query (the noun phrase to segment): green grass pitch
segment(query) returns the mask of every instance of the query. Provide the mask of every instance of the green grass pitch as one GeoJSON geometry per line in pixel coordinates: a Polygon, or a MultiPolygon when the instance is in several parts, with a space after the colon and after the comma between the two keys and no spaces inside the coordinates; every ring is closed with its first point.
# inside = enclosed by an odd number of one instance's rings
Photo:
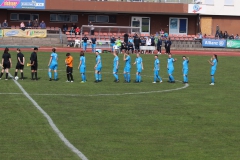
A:
{"type": "MultiPolygon", "coordinates": [[[[228,160],[240,160],[240,116],[239,111],[240,103],[239,98],[240,94],[239,90],[240,86],[238,72],[240,57],[220,56],[215,78],[216,82],[215,86],[209,86],[210,80],[210,66],[207,61],[212,56],[190,56],[189,71],[189,87],[184,89],[166,92],[161,91],[184,87],[182,83],[178,82],[174,84],[167,84],[166,55],[160,55],[161,67],[160,75],[164,78],[163,83],[152,84],[153,78],[153,65],[154,59],[153,55],[142,55],[144,66],[142,77],[143,82],[139,84],[123,84],[123,73],[124,63],[120,54],[120,67],[119,71],[120,83],[113,83],[112,67],[113,55],[109,54],[102,54],[103,65],[102,72],[103,83],[94,84],[94,76],[95,54],[86,54],[87,72],[87,83],[81,84],[80,74],[77,68],[79,61],[79,53],[72,53],[74,60],[74,83],[66,83],[66,78],[64,61],[66,53],[59,53],[59,81],[48,81],[47,69],[50,53],[38,52],[39,65],[38,77],[40,77],[39,81],[30,81],[30,68],[25,66],[24,74],[27,78],[23,81],[17,80],[30,95],[51,117],[57,126],[69,141],[77,148],[90,160],[170,160],[174,159],[183,160],[217,160],[221,159],[228,160]],[[142,93],[152,91],[156,93],[142,93]]],[[[57,159],[71,160],[79,159],[74,153],[69,150],[53,131],[44,117],[22,93],[12,80],[0,80],[0,156],[1,160],[14,159],[24,160],[57,159]]],[[[180,55],[172,55],[179,60],[175,64],[174,78],[182,82],[182,60],[180,55]]],[[[14,66],[10,71],[13,76],[17,55],[11,51],[14,66]]],[[[135,78],[135,66],[132,66],[131,75],[132,83],[135,78]]],[[[31,53],[24,53],[27,63],[31,53]]],[[[132,63],[135,59],[135,55],[131,55],[132,63]]]]}

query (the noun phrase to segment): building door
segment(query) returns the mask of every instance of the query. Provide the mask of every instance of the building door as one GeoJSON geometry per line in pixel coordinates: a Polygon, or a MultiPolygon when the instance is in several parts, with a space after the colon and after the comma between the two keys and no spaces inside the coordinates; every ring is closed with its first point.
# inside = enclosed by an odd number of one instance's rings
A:
{"type": "MultiPolygon", "coordinates": [[[[142,35],[142,33],[145,34],[150,34],[150,18],[148,17],[132,17],[132,19],[131,26],[134,27],[140,27],[140,31],[139,31],[142,35]]],[[[132,33],[138,32],[137,30],[133,29],[132,28],[132,33]]]]}

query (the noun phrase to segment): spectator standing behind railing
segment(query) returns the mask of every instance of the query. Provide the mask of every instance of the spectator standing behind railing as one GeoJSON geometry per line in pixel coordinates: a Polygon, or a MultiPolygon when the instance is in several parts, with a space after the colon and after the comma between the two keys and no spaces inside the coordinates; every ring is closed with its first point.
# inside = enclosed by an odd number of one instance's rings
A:
{"type": "Polygon", "coordinates": [[[27,28],[31,29],[32,27],[32,22],[29,20],[26,26],[27,28]]]}
{"type": "Polygon", "coordinates": [[[172,42],[171,42],[170,38],[168,38],[166,44],[167,44],[166,48],[167,46],[166,50],[167,48],[167,54],[171,54],[170,50],[172,42]]]}
{"type": "Polygon", "coordinates": [[[159,37],[157,42],[157,46],[158,54],[161,54],[162,40],[160,36],[159,37]]]}
{"type": "Polygon", "coordinates": [[[230,40],[234,40],[234,36],[233,34],[230,36],[229,37],[230,40]]]}
{"type": "Polygon", "coordinates": [[[124,41],[127,45],[128,42],[128,38],[129,36],[126,32],[124,35],[124,41]]]}
{"type": "Polygon", "coordinates": [[[5,21],[2,23],[2,28],[4,28],[8,27],[8,25],[7,20],[3,20],[5,21]]]}
{"type": "Polygon", "coordinates": [[[114,47],[115,43],[116,39],[115,39],[114,35],[110,38],[110,43],[112,53],[114,50],[113,45],[114,47]]]}
{"type": "Polygon", "coordinates": [[[62,28],[62,29],[64,33],[68,31],[68,25],[65,23],[62,28]]]}
{"type": "Polygon", "coordinates": [[[136,53],[139,53],[140,50],[139,49],[140,43],[141,45],[141,40],[137,34],[136,33],[134,40],[134,48],[136,53]]]}
{"type": "Polygon", "coordinates": [[[223,34],[221,30],[219,34],[219,39],[222,39],[223,38],[223,34]]]}
{"type": "Polygon", "coordinates": [[[90,31],[92,36],[93,34],[94,36],[94,27],[91,21],[90,20],[88,26],[91,26],[90,31]]]}
{"type": "Polygon", "coordinates": [[[239,36],[238,33],[235,37],[236,40],[239,40],[239,36]]]}
{"type": "Polygon", "coordinates": [[[38,28],[39,24],[38,19],[35,19],[33,22],[33,26],[36,30],[38,28]]]}
{"type": "Polygon", "coordinates": [[[224,40],[225,39],[228,39],[228,34],[226,30],[223,35],[224,40]]]}
{"type": "Polygon", "coordinates": [[[44,21],[42,21],[39,26],[41,29],[46,29],[46,25],[44,21]]]}
{"type": "Polygon", "coordinates": [[[96,42],[97,40],[94,35],[92,39],[91,37],[92,49],[92,53],[95,53],[96,51],[96,42]]]}
{"type": "Polygon", "coordinates": [[[219,34],[220,32],[220,28],[217,24],[216,28],[216,32],[215,36],[219,34]]]}
{"type": "Polygon", "coordinates": [[[24,32],[25,30],[25,26],[24,22],[21,22],[20,26],[20,30],[21,28],[24,32]]]}

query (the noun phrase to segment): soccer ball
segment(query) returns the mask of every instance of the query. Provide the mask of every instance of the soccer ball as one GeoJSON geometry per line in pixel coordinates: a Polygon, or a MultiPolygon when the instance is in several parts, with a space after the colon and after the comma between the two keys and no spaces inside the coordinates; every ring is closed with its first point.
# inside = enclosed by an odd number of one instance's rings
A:
{"type": "Polygon", "coordinates": [[[20,78],[17,76],[16,75],[15,80],[18,80],[20,78]]]}

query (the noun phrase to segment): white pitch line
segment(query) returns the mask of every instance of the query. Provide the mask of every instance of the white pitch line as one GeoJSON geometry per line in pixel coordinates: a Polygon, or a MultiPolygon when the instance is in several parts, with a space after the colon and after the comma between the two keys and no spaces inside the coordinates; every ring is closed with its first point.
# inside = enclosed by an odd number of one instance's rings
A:
{"type": "MultiPolygon", "coordinates": [[[[74,146],[67,140],[63,134],[57,127],[51,118],[37,103],[25,90],[16,80],[13,80],[14,82],[19,88],[23,93],[33,104],[38,110],[42,113],[49,123],[51,127],[54,131],[65,144],[71,151],[77,154],[79,158],[81,158],[83,160],[88,160],[86,156],[74,146]]],[[[9,73],[10,77],[12,77],[11,73],[10,75],[9,73]]]]}
{"type": "Polygon", "coordinates": [[[156,91],[141,92],[129,93],[124,93],[108,94],[97,94],[89,95],[73,94],[32,94],[30,95],[43,96],[66,96],[77,97],[79,96],[84,97],[88,97],[103,96],[114,96],[129,95],[138,95],[142,94],[157,93],[168,92],[175,91],[187,88],[189,85],[190,84],[185,84],[184,86],[179,88],[171,89],[156,91]]]}

